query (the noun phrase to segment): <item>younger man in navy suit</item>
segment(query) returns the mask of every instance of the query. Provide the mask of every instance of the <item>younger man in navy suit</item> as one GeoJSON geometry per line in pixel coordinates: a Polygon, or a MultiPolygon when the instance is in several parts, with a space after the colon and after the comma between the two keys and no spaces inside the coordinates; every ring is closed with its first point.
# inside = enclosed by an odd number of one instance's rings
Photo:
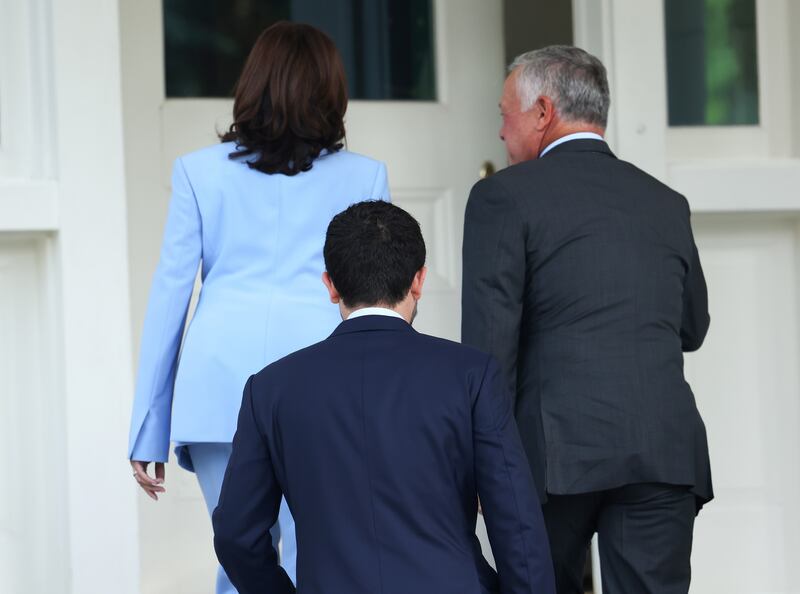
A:
{"type": "Polygon", "coordinates": [[[328,339],[275,362],[247,380],[231,457],[213,519],[217,556],[239,593],[292,593],[296,589],[277,561],[268,530],[276,521],[282,494],[286,497],[296,522],[298,592],[313,594],[554,594],[552,565],[538,500],[513,417],[511,401],[498,365],[487,355],[463,345],[417,333],[411,326],[425,279],[425,247],[418,223],[404,210],[385,202],[362,202],[337,215],[330,224],[324,248],[326,269],[322,279],[345,319],[328,339]],[[492,570],[482,555],[475,531],[479,495],[498,571],[492,570]]]}

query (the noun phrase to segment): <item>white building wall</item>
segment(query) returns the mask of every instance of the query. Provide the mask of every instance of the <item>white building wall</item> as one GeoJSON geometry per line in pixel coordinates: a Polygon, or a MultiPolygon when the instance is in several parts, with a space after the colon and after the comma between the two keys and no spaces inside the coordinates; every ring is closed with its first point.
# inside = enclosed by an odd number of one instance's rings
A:
{"type": "Polygon", "coordinates": [[[0,497],[0,591],[11,594],[138,592],[137,518],[133,480],[125,462],[127,423],[132,388],[117,3],[97,0],[0,0],[0,295],[0,411],[0,433],[7,462],[0,497]]]}

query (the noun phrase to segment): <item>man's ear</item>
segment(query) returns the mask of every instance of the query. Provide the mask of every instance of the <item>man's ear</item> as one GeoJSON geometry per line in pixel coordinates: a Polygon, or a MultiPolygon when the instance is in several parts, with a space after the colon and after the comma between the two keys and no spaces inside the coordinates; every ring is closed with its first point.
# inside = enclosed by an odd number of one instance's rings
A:
{"type": "Polygon", "coordinates": [[[412,281],[410,292],[415,301],[419,301],[422,296],[422,292],[427,272],[427,267],[423,266],[415,275],[412,281]]]}
{"type": "Polygon", "coordinates": [[[340,296],[333,283],[327,271],[322,273],[322,281],[326,287],[329,293],[331,302],[334,304],[338,304],[341,300],[340,296]]]}
{"type": "Polygon", "coordinates": [[[555,105],[550,97],[542,95],[538,97],[532,108],[535,119],[535,126],[538,131],[545,130],[552,122],[555,116],[555,105]]]}

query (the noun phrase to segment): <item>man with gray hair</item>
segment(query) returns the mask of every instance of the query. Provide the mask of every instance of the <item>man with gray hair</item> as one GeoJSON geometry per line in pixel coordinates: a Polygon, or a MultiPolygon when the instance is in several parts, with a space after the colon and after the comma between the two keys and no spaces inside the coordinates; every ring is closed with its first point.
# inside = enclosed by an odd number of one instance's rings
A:
{"type": "Polygon", "coordinates": [[[462,341],[494,354],[501,363],[515,398],[515,414],[543,507],[559,594],[581,594],[586,553],[593,534],[598,532],[604,594],[687,593],[689,586],[693,525],[698,509],[713,498],[705,427],[683,373],[683,352],[699,349],[709,326],[706,286],[691,228],[689,207],[685,198],[634,166],[616,158],[603,139],[609,106],[609,90],[604,66],[597,58],[575,47],[553,46],[520,55],[511,66],[500,104],[503,120],[500,136],[506,145],[510,167],[476,184],[469,197],[464,229],[462,341]]]}

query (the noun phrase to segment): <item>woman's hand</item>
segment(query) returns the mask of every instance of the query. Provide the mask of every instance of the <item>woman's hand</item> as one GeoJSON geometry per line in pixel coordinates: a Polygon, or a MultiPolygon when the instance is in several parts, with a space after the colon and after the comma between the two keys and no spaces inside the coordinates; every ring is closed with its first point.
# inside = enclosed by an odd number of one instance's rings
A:
{"type": "Polygon", "coordinates": [[[161,462],[155,462],[155,479],[147,474],[147,468],[150,462],[130,460],[130,464],[133,469],[133,475],[137,482],[149,497],[157,501],[158,497],[157,493],[164,493],[165,489],[163,486],[165,475],[165,464],[161,462]]]}

